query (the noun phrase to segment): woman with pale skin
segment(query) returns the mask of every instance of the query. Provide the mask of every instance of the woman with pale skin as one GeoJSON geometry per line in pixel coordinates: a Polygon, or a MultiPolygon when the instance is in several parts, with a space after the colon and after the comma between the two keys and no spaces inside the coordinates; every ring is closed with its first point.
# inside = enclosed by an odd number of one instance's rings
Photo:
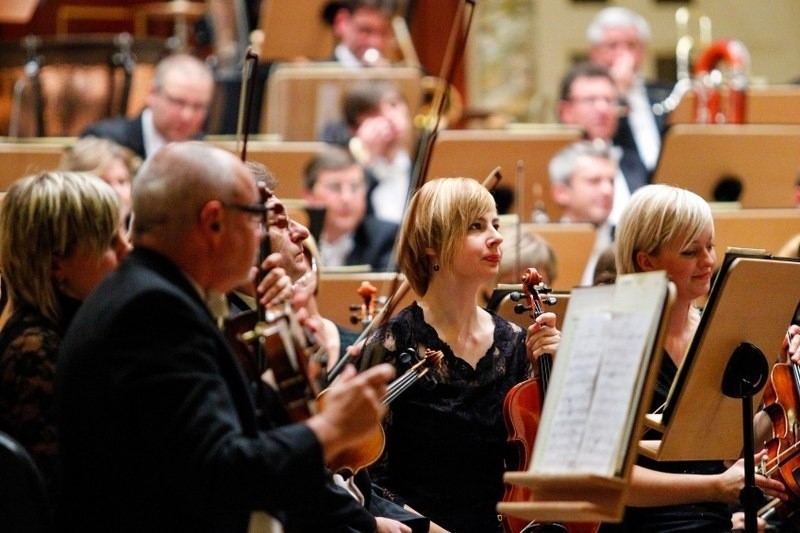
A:
{"type": "Polygon", "coordinates": [[[71,172],[48,172],[16,180],[5,196],[0,214],[0,268],[9,300],[6,311],[8,319],[0,333],[0,429],[20,441],[39,466],[52,501],[57,498],[57,445],[54,415],[53,382],[61,339],[80,304],[94,288],[129,252],[130,246],[121,229],[119,198],[112,188],[93,175],[71,172]]]}
{"type": "Polygon", "coordinates": [[[393,402],[385,419],[386,443],[384,454],[372,470],[374,481],[400,497],[406,503],[447,530],[461,533],[498,531],[496,505],[502,498],[508,434],[503,417],[503,400],[512,386],[531,377],[533,358],[544,353],[555,353],[560,340],[553,313],[543,313],[525,330],[478,305],[483,285],[496,279],[501,265],[503,240],[493,196],[475,180],[468,178],[439,178],[430,181],[418,190],[407,208],[399,240],[398,265],[419,298],[392,318],[366,341],[362,355],[361,368],[390,361],[401,375],[415,360],[403,357],[411,349],[423,357],[428,349],[442,352],[443,360],[393,402]]]}
{"type": "MultiPolygon", "coordinates": [[[[716,262],[713,219],[707,203],[695,193],[665,185],[649,185],[635,191],[623,212],[616,230],[616,267],[618,275],[640,272],[664,270],[676,289],[676,299],[672,309],[664,347],[665,351],[650,411],[661,406],[692,341],[700,320],[700,311],[693,302],[708,295],[716,262]]],[[[732,521],[729,505],[740,504],[740,492],[744,485],[744,460],[740,459],[727,469],[721,461],[698,461],[658,462],[639,457],[631,476],[628,504],[623,525],[604,524],[602,531],[731,531],[732,521]]],[[[769,497],[786,498],[783,483],[757,474],[756,485],[769,497]]],[[[754,456],[757,465],[765,455],[764,450],[754,456]]]]}
{"type": "Polygon", "coordinates": [[[73,147],[68,151],[63,160],[61,166],[63,170],[89,172],[99,177],[113,188],[119,196],[124,218],[127,222],[131,212],[131,194],[132,178],[141,163],[140,159],[128,149],[110,140],[91,136],[78,139],[73,147]]]}

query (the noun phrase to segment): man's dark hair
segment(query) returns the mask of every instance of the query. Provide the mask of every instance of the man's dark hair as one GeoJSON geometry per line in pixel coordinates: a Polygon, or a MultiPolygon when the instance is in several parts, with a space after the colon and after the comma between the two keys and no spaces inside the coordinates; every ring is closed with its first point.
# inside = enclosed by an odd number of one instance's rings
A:
{"type": "Polygon", "coordinates": [[[334,146],[330,146],[312,158],[307,164],[304,170],[304,185],[307,190],[312,190],[319,176],[322,171],[339,170],[351,167],[358,164],[353,155],[346,149],[334,146]]]}
{"type": "Polygon", "coordinates": [[[590,62],[583,62],[575,65],[563,76],[560,87],[560,100],[565,101],[570,100],[572,86],[577,78],[605,78],[609,80],[612,85],[617,86],[605,66],[590,62]]]}

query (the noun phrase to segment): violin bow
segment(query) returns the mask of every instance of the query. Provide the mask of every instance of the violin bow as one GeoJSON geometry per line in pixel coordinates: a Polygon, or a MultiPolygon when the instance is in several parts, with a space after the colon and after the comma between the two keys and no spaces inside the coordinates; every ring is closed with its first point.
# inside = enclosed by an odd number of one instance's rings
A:
{"type": "MultiPolygon", "coordinates": [[[[451,83],[458,63],[463,55],[474,14],[475,0],[465,0],[459,3],[449,37],[443,60],[439,78],[443,86],[442,90],[433,92],[435,97],[417,146],[413,171],[406,202],[406,208],[415,193],[424,183],[430,162],[432,146],[439,128],[446,101],[447,89],[451,83]],[[459,22],[465,20],[463,27],[459,22]]],[[[399,272],[392,282],[395,287],[386,303],[369,324],[365,326],[354,345],[361,343],[373,329],[374,325],[382,325],[411,287],[405,278],[398,286],[399,272]]],[[[350,360],[350,355],[339,359],[328,372],[329,383],[333,381],[350,360]]],[[[487,178],[484,184],[492,191],[500,180],[499,166],[487,178]]],[[[396,267],[395,261],[398,244],[397,239],[394,244],[389,270],[396,267]]]]}

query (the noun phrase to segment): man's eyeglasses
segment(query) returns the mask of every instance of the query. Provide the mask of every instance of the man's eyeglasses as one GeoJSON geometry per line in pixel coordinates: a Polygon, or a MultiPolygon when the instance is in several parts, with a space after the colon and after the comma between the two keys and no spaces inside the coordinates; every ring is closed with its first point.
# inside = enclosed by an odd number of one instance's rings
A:
{"type": "Polygon", "coordinates": [[[181,109],[188,108],[195,113],[205,113],[208,109],[210,105],[209,103],[201,102],[194,102],[168,94],[165,90],[161,90],[160,93],[171,106],[181,109]]]}
{"type": "Polygon", "coordinates": [[[600,96],[585,96],[583,97],[570,97],[570,102],[581,105],[590,105],[595,106],[602,103],[609,107],[614,108],[620,107],[620,101],[616,98],[600,96]]]}
{"type": "Polygon", "coordinates": [[[227,209],[236,210],[248,214],[250,218],[253,222],[262,222],[268,210],[267,206],[259,203],[253,204],[242,204],[238,203],[222,202],[222,206],[227,209]]]}

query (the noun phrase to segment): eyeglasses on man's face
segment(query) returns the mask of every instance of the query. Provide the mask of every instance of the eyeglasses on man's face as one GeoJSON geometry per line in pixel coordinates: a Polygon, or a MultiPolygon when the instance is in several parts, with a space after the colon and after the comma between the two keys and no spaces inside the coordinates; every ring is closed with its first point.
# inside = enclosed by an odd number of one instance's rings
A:
{"type": "Polygon", "coordinates": [[[615,108],[619,107],[620,105],[618,98],[606,96],[593,95],[591,96],[574,96],[569,99],[570,102],[580,105],[595,106],[602,104],[608,107],[615,108]]]}
{"type": "Polygon", "coordinates": [[[231,202],[221,202],[223,208],[239,211],[247,214],[251,221],[255,223],[263,223],[266,217],[267,226],[283,229],[288,227],[289,219],[284,206],[281,202],[271,202],[267,205],[262,203],[247,204],[231,202]]]}
{"type": "Polygon", "coordinates": [[[211,103],[205,102],[195,102],[179,97],[170,94],[163,89],[159,91],[159,93],[169,105],[177,109],[189,109],[194,113],[206,113],[211,103]]]}
{"type": "Polygon", "coordinates": [[[268,211],[268,207],[261,203],[247,204],[228,202],[221,202],[223,208],[239,211],[247,214],[252,222],[262,222],[264,219],[268,211]]]}

